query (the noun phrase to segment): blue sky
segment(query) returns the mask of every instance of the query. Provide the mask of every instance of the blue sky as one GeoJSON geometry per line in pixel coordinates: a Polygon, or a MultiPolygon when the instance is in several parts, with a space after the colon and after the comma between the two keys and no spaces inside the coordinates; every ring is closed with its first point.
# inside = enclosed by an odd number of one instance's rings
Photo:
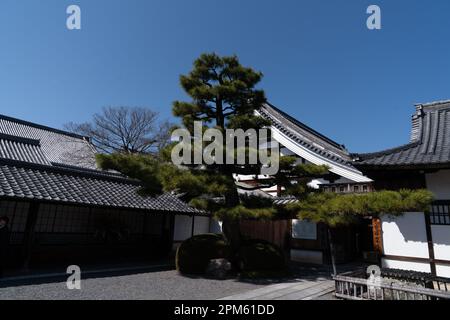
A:
{"type": "Polygon", "coordinates": [[[237,54],[243,63],[263,72],[265,76],[261,84],[271,102],[322,133],[343,144],[352,152],[374,151],[408,142],[413,104],[450,98],[450,4],[448,0],[416,1],[314,0],[229,0],[225,1],[205,0],[70,0],[2,0],[0,6],[0,113],[56,127],[70,121],[78,122],[87,120],[104,106],[128,105],[149,107],[160,112],[163,117],[171,117],[171,101],[186,98],[179,85],[178,76],[189,71],[193,61],[200,53],[214,51],[222,55],[237,54]],[[66,30],[66,7],[71,4],[80,5],[82,12],[82,31],[66,30]],[[366,9],[371,4],[380,5],[382,12],[382,31],[369,31],[366,27],[366,9]]]}

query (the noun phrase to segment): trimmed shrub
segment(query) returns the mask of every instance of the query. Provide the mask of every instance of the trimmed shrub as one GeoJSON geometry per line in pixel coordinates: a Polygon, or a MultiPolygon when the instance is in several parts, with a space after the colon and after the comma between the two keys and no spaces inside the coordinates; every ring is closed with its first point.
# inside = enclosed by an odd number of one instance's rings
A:
{"type": "Polygon", "coordinates": [[[239,252],[240,264],[240,268],[244,275],[255,275],[259,274],[264,275],[272,274],[274,275],[278,274],[283,275],[286,273],[287,267],[285,257],[283,251],[277,246],[267,241],[261,240],[246,240],[239,252]]]}
{"type": "Polygon", "coordinates": [[[229,246],[222,235],[212,234],[204,234],[202,235],[197,235],[183,242],[178,249],[176,255],[176,267],[179,272],[186,274],[204,274],[211,259],[219,259],[223,258],[229,260],[231,255],[231,250],[229,246]]]}

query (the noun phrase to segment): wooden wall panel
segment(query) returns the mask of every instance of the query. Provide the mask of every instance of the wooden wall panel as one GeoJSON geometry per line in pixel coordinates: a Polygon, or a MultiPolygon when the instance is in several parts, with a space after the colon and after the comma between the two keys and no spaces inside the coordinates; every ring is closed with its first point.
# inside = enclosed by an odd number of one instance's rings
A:
{"type": "Polygon", "coordinates": [[[288,241],[290,237],[290,220],[268,221],[255,221],[247,220],[245,221],[241,221],[241,231],[243,235],[252,239],[258,239],[265,240],[271,242],[284,249],[289,245],[288,241]]]}

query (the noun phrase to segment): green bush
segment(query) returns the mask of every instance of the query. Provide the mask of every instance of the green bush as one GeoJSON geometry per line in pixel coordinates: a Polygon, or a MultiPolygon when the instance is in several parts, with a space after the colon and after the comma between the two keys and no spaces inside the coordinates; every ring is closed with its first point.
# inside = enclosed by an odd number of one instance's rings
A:
{"type": "Polygon", "coordinates": [[[176,267],[179,272],[186,274],[204,274],[210,260],[213,259],[217,259],[221,258],[230,259],[231,253],[230,247],[225,240],[222,235],[212,234],[204,234],[202,235],[197,235],[183,242],[178,249],[176,255],[176,267]]]}
{"type": "Polygon", "coordinates": [[[286,260],[283,251],[275,245],[269,242],[262,240],[246,240],[239,252],[240,264],[241,271],[245,274],[249,275],[256,274],[284,274],[287,269],[286,260]]]}

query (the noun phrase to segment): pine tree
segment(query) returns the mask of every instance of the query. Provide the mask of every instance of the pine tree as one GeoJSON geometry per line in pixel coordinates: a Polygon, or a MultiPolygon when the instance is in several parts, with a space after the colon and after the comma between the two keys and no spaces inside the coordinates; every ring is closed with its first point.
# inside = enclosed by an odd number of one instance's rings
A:
{"type": "MultiPolygon", "coordinates": [[[[159,162],[146,156],[127,155],[119,154],[99,157],[99,163],[104,168],[118,170],[129,176],[143,180],[145,193],[154,194],[164,191],[177,191],[184,194],[184,198],[197,207],[213,212],[221,220],[224,234],[234,249],[238,250],[241,243],[240,220],[244,218],[273,218],[282,213],[269,202],[251,197],[243,198],[239,196],[233,174],[260,175],[262,165],[213,164],[187,165],[183,168],[174,167],[169,161],[170,147],[163,153],[159,162]],[[223,204],[211,199],[224,198],[223,204]]],[[[202,54],[195,62],[191,72],[180,77],[181,86],[192,100],[188,102],[176,101],[173,105],[173,114],[181,119],[184,127],[192,132],[195,121],[202,121],[205,128],[215,128],[224,133],[228,129],[260,129],[266,127],[271,123],[254,114],[266,101],[264,91],[256,88],[262,77],[261,73],[242,65],[236,56],[221,57],[214,53],[202,54]]],[[[307,182],[328,172],[325,166],[297,164],[297,159],[293,157],[281,158],[279,173],[263,182],[265,186],[279,185],[285,192],[299,196],[307,190],[307,182]]],[[[247,156],[251,150],[247,150],[247,156]]]]}
{"type": "MultiPolygon", "coordinates": [[[[280,157],[278,173],[260,182],[261,187],[278,186],[283,193],[298,198],[298,203],[288,206],[274,206],[272,201],[262,198],[239,196],[233,174],[259,175],[262,165],[201,164],[178,167],[171,163],[170,156],[173,144],[164,149],[159,158],[146,155],[115,154],[97,156],[101,168],[117,170],[128,176],[142,181],[142,193],[152,195],[174,191],[183,194],[183,198],[198,208],[214,213],[222,222],[223,233],[236,253],[241,245],[240,219],[288,219],[299,218],[327,224],[331,228],[338,225],[353,223],[359,217],[367,215],[395,214],[425,209],[431,201],[431,194],[425,190],[393,192],[395,191],[377,192],[365,195],[354,195],[344,196],[328,193],[323,193],[308,187],[308,182],[315,178],[324,177],[329,173],[327,167],[310,164],[300,164],[296,157],[280,157]]],[[[205,128],[215,128],[225,133],[226,129],[261,129],[271,124],[254,113],[266,102],[264,91],[256,88],[262,78],[262,74],[242,65],[236,56],[221,57],[213,53],[201,55],[194,63],[193,70],[180,78],[181,86],[192,100],[188,102],[175,101],[173,105],[173,114],[181,119],[184,127],[192,132],[195,121],[202,121],[205,128]]]]}

